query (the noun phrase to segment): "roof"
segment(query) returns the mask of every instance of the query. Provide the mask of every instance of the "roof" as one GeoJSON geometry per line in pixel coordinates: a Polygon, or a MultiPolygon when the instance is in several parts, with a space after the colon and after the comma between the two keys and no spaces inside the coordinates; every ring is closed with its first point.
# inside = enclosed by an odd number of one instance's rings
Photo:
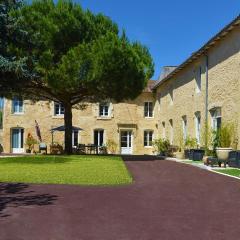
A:
{"type": "Polygon", "coordinates": [[[226,26],[218,33],[205,44],[197,51],[195,52],[180,65],[166,76],[155,84],[152,89],[154,89],[156,88],[164,82],[166,81],[175,75],[189,64],[198,58],[202,55],[207,52],[208,49],[212,47],[220,40],[224,37],[230,32],[237,26],[240,24],[240,13],[233,21],[226,26]]]}
{"type": "MultiPolygon", "coordinates": [[[[63,125],[58,127],[53,128],[50,130],[51,132],[58,131],[65,131],[65,126],[63,125]]],[[[78,127],[72,126],[72,131],[79,131],[84,129],[78,127]]]]}
{"type": "Polygon", "coordinates": [[[152,92],[152,90],[157,81],[153,80],[149,80],[147,84],[147,85],[143,91],[144,92],[152,92]]]}

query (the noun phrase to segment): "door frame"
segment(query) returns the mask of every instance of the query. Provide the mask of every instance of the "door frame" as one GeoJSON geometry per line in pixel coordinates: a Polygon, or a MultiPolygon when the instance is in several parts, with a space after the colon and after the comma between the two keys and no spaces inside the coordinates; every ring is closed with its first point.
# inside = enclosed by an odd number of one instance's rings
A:
{"type": "MultiPolygon", "coordinates": [[[[120,154],[128,155],[129,153],[129,155],[133,154],[133,129],[120,129],[119,135],[120,149],[120,154]],[[122,152],[122,148],[121,143],[122,132],[126,132],[131,133],[131,145],[130,149],[129,147],[125,147],[128,148],[131,150],[129,152],[125,153],[122,152]]],[[[128,140],[129,142],[129,138],[128,136],[128,140]]]]}
{"type": "Polygon", "coordinates": [[[23,127],[14,127],[10,129],[10,139],[11,143],[10,141],[11,151],[13,153],[24,153],[25,147],[24,149],[24,138],[25,132],[23,127]],[[16,129],[20,131],[23,130],[23,135],[21,140],[21,134],[20,137],[20,143],[22,139],[22,145],[23,147],[21,148],[13,148],[13,130],[17,130],[16,129]]]}

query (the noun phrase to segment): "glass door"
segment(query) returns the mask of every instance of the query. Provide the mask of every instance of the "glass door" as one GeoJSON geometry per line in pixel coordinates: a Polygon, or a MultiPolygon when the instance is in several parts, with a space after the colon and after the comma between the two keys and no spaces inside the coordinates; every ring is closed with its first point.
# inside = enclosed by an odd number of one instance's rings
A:
{"type": "Polygon", "coordinates": [[[120,141],[121,143],[121,154],[132,154],[132,131],[121,131],[120,141]]]}
{"type": "Polygon", "coordinates": [[[24,133],[24,129],[20,128],[14,128],[16,129],[12,129],[11,140],[12,138],[12,152],[15,153],[22,153],[24,152],[23,141],[24,133]]]}

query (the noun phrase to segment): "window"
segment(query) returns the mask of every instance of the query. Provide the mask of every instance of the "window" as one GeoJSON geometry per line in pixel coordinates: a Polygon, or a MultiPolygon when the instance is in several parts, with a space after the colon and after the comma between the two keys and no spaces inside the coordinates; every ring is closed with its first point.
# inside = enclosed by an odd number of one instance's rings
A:
{"type": "Polygon", "coordinates": [[[196,88],[196,93],[200,93],[201,91],[201,81],[202,73],[202,69],[200,66],[198,69],[197,67],[196,74],[196,78],[195,76],[196,82],[196,87],[195,90],[196,88]]]}
{"type": "Polygon", "coordinates": [[[144,105],[144,117],[153,117],[153,103],[151,102],[145,102],[144,105]]]}
{"type": "Polygon", "coordinates": [[[101,117],[105,117],[109,116],[109,104],[107,103],[103,103],[99,104],[99,116],[101,117]]]}
{"type": "Polygon", "coordinates": [[[221,108],[215,108],[211,110],[212,122],[212,127],[214,131],[215,129],[215,131],[219,129],[221,126],[221,108]]]}
{"type": "Polygon", "coordinates": [[[75,130],[75,131],[72,132],[72,145],[74,146],[78,146],[79,141],[78,136],[78,134],[79,132],[75,130]]]}
{"type": "Polygon", "coordinates": [[[185,116],[183,116],[182,119],[183,135],[184,142],[186,140],[187,136],[187,117],[185,116]]]}
{"type": "Polygon", "coordinates": [[[173,89],[172,87],[169,91],[170,106],[171,105],[173,105],[173,89]]]}
{"type": "Polygon", "coordinates": [[[162,129],[163,127],[162,138],[165,139],[166,139],[166,133],[165,122],[162,122],[162,129]]]}
{"type": "Polygon", "coordinates": [[[174,136],[173,129],[173,120],[171,119],[169,120],[170,128],[170,144],[173,144],[173,136],[174,138],[173,134],[174,136]]]}
{"type": "Polygon", "coordinates": [[[14,114],[18,114],[23,113],[23,99],[20,97],[14,97],[12,101],[12,111],[14,114]]]}
{"type": "Polygon", "coordinates": [[[54,114],[55,116],[64,115],[64,106],[60,103],[56,103],[55,101],[54,106],[54,114]]]}
{"type": "Polygon", "coordinates": [[[149,130],[145,130],[147,131],[144,131],[144,145],[145,147],[150,146],[152,146],[153,136],[153,131],[149,130]]]}
{"type": "Polygon", "coordinates": [[[94,145],[99,146],[103,146],[104,142],[104,130],[94,130],[94,145]]]}
{"type": "Polygon", "coordinates": [[[200,144],[200,140],[201,128],[201,117],[200,112],[196,112],[195,115],[195,127],[196,135],[197,143],[200,144]]]}

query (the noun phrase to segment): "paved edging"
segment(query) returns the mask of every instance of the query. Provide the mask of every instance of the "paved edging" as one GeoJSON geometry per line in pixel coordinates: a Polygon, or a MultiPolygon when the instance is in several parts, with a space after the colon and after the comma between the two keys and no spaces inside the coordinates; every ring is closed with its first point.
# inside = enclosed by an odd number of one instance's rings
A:
{"type": "MultiPolygon", "coordinates": [[[[215,173],[229,177],[234,178],[240,180],[240,177],[233,176],[231,175],[216,171],[217,170],[222,170],[222,168],[214,169],[212,167],[200,164],[194,164],[190,162],[185,162],[176,158],[166,158],[166,160],[173,161],[179,163],[181,163],[189,165],[200,168],[204,170],[205,170],[215,173]]],[[[235,169],[233,168],[227,168],[230,169],[235,169]]]]}

